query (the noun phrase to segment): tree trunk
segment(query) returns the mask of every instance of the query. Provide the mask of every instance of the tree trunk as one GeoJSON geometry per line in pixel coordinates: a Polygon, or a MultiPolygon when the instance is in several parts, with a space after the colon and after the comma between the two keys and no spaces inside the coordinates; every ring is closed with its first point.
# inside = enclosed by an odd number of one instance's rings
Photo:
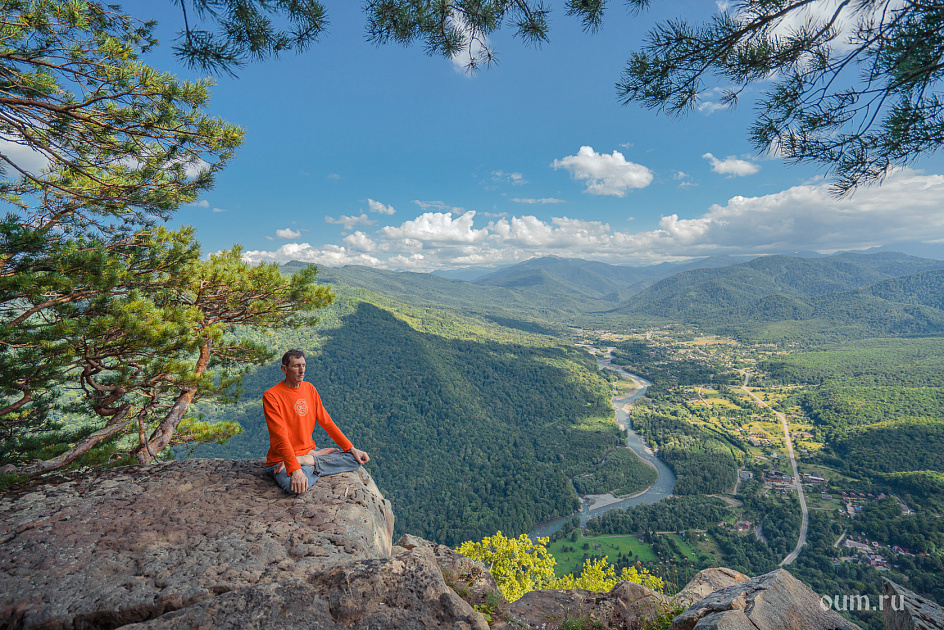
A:
{"type": "MultiPolygon", "coordinates": [[[[138,448],[137,457],[140,464],[149,464],[154,462],[159,454],[170,442],[178,425],[183,418],[198,390],[194,387],[181,388],[181,392],[177,397],[174,404],[147,441],[138,448]]],[[[210,346],[211,342],[208,338],[201,347],[199,356],[194,372],[197,377],[201,376],[207,368],[210,357],[210,346]]]]}
{"type": "Polygon", "coordinates": [[[137,456],[139,464],[149,464],[154,462],[157,456],[170,442],[178,425],[183,418],[192,400],[197,392],[196,388],[182,389],[171,409],[153,432],[148,440],[137,449],[137,456]]]}

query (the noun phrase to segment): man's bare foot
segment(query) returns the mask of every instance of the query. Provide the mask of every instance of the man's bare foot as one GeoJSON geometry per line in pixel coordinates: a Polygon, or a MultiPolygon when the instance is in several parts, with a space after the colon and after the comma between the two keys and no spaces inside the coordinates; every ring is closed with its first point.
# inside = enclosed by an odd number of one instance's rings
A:
{"type": "Polygon", "coordinates": [[[315,456],[319,456],[326,455],[336,452],[340,449],[334,448],[324,447],[319,449],[309,451],[309,455],[315,456]]]}

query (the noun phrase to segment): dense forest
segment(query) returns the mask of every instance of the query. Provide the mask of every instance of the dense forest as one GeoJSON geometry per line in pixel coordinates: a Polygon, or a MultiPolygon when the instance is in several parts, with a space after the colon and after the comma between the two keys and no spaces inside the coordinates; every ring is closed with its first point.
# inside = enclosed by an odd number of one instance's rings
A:
{"type": "Polygon", "coordinates": [[[603,461],[590,472],[575,476],[572,481],[575,489],[580,495],[610,493],[616,496],[633,495],[645,490],[656,481],[658,474],[655,468],[642,460],[631,448],[619,447],[608,452],[603,461]]]}
{"type": "Polygon", "coordinates": [[[589,520],[585,526],[590,534],[641,534],[651,531],[676,531],[688,529],[704,529],[724,519],[728,513],[727,505],[720,498],[703,496],[672,497],[654,504],[640,505],[623,510],[613,510],[589,520]]]}
{"type": "Polygon", "coordinates": [[[761,362],[759,367],[769,374],[772,381],[787,384],[821,385],[825,383],[855,385],[909,387],[944,387],[944,338],[885,339],[879,338],[846,342],[840,345],[829,345],[813,351],[781,355],[761,362]]]}
{"type": "Polygon", "coordinates": [[[808,344],[883,336],[944,335],[944,314],[940,297],[944,291],[944,262],[888,253],[872,255],[846,254],[817,259],[770,255],[727,267],[697,269],[672,275],[653,284],[616,309],[618,313],[680,321],[755,342],[778,342],[797,341],[808,344]]]}
{"type": "Polygon", "coordinates": [[[676,415],[666,415],[666,406],[638,405],[633,409],[632,420],[633,428],[642,435],[663,461],[673,470],[677,478],[673,493],[680,495],[709,494],[730,492],[736,482],[737,464],[729,443],[719,440],[676,415]]]}
{"type": "MultiPolygon", "coordinates": [[[[308,347],[307,378],[317,387],[329,412],[349,438],[372,456],[367,468],[394,506],[397,533],[408,532],[450,545],[498,532],[521,534],[540,521],[574,512],[579,505],[567,477],[598,472],[596,466],[607,450],[621,442],[619,429],[612,420],[611,388],[588,353],[546,342],[515,343],[447,337],[418,331],[387,310],[366,302],[339,306],[346,314],[325,319],[336,327],[320,329],[318,347],[308,347]]],[[[259,401],[261,394],[283,376],[276,363],[249,374],[244,380],[244,402],[236,412],[210,410],[242,424],[243,433],[221,446],[202,446],[192,453],[197,456],[262,457],[268,448],[268,436],[259,401]]]]}

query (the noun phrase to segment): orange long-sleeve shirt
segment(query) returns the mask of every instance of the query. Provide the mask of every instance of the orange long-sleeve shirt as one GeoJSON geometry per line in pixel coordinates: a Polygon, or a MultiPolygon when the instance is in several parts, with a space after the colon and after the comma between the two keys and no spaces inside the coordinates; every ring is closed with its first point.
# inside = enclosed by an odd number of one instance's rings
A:
{"type": "Polygon", "coordinates": [[[316,389],[311,383],[303,381],[297,389],[291,388],[283,381],[267,390],[263,397],[263,407],[270,438],[270,447],[266,459],[266,467],[283,461],[289,476],[300,467],[296,458],[316,448],[313,433],[316,424],[320,424],[343,451],[349,450],[353,445],[333,422],[323,405],[316,389]]]}

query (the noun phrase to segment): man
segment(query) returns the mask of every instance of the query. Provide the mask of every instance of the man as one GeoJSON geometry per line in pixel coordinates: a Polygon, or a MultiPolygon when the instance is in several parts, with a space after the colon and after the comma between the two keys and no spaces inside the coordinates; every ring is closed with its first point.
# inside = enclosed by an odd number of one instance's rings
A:
{"type": "Polygon", "coordinates": [[[266,469],[283,489],[292,494],[302,494],[321,476],[356,470],[370,459],[367,453],[356,449],[333,422],[323,406],[319,395],[312,384],[304,381],[306,364],[304,353],[293,348],[283,355],[281,369],[286,379],[264,392],[263,407],[270,438],[270,446],[265,463],[266,469]],[[313,438],[315,424],[320,424],[341,449],[327,448],[318,449],[313,438]]]}

